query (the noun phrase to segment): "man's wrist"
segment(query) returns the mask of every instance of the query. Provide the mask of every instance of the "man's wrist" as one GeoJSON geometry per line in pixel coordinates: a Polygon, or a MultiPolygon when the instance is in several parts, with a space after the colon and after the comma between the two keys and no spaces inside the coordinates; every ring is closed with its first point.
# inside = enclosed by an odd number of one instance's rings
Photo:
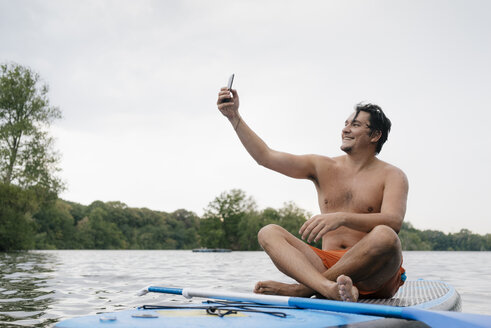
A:
{"type": "Polygon", "coordinates": [[[235,131],[237,131],[238,128],[241,123],[242,120],[240,115],[238,115],[235,117],[230,119],[230,123],[231,123],[235,131]]]}
{"type": "Polygon", "coordinates": [[[349,219],[349,214],[345,212],[340,212],[339,214],[340,222],[340,226],[346,226],[347,222],[349,219]]]}

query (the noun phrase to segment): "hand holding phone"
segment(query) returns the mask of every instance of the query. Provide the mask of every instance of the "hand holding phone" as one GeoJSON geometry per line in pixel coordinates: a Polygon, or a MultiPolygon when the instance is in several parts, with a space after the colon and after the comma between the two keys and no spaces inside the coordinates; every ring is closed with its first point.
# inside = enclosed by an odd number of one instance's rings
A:
{"type": "Polygon", "coordinates": [[[221,88],[218,94],[217,106],[219,111],[233,124],[235,130],[237,131],[239,125],[241,120],[240,116],[238,112],[239,104],[239,96],[236,90],[232,89],[232,85],[234,80],[234,73],[229,78],[228,82],[226,86],[221,88]]]}

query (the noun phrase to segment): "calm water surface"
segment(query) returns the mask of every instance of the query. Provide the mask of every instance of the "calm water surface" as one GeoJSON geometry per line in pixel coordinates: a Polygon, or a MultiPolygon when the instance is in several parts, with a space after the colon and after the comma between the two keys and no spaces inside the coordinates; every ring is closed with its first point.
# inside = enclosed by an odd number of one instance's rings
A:
{"type": "MultiPolygon", "coordinates": [[[[0,327],[49,327],[58,321],[72,317],[126,309],[146,304],[157,304],[170,301],[183,302],[200,302],[196,300],[189,301],[179,296],[159,294],[148,294],[139,298],[135,293],[148,285],[219,288],[249,293],[257,280],[272,279],[287,282],[293,281],[277,271],[264,252],[198,253],[187,251],[33,251],[25,253],[0,253],[0,327]]],[[[491,314],[491,252],[404,252],[404,263],[409,279],[425,278],[446,281],[455,287],[463,298],[463,311],[468,312],[491,314]]]]}

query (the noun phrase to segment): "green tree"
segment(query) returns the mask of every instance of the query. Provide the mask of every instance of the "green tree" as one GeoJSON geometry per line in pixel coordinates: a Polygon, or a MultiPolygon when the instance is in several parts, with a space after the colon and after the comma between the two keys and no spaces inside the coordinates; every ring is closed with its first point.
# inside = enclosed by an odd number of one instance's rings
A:
{"type": "Polygon", "coordinates": [[[251,213],[246,217],[240,221],[239,226],[239,242],[241,250],[260,250],[261,248],[258,242],[257,235],[259,231],[264,225],[264,217],[260,214],[255,213],[251,213]]]}
{"type": "Polygon", "coordinates": [[[174,240],[176,240],[178,249],[191,249],[199,246],[199,236],[198,232],[199,228],[199,220],[198,216],[194,213],[183,209],[180,209],[170,213],[168,220],[167,220],[172,229],[172,236],[174,240]]]}
{"type": "Polygon", "coordinates": [[[298,207],[295,203],[291,202],[287,202],[279,211],[280,217],[279,225],[284,228],[296,237],[301,238],[298,232],[300,228],[311,215],[304,210],[298,207]]]}
{"type": "MultiPolygon", "coordinates": [[[[223,238],[226,240],[216,240],[220,242],[224,242],[224,246],[236,250],[241,249],[240,243],[239,226],[240,222],[250,217],[255,210],[256,204],[252,197],[247,197],[244,191],[237,189],[233,189],[228,192],[224,192],[214,199],[205,210],[204,220],[213,220],[213,222],[201,222],[201,225],[204,225],[205,229],[200,231],[203,233],[211,233],[208,228],[215,228],[222,230],[221,232],[215,231],[217,237],[223,238]]],[[[209,236],[205,236],[201,235],[204,241],[211,242],[209,236]]]]}
{"type": "Polygon", "coordinates": [[[485,237],[474,234],[468,229],[462,229],[457,233],[452,235],[453,241],[456,246],[455,249],[457,250],[478,251],[485,250],[485,237]]]}
{"type": "Polygon", "coordinates": [[[37,210],[37,203],[33,192],[23,190],[19,187],[0,183],[0,251],[22,250],[31,249],[34,245],[34,222],[31,213],[37,210]]]}
{"type": "Polygon", "coordinates": [[[177,242],[170,237],[170,233],[166,224],[160,224],[156,226],[150,225],[146,225],[139,229],[138,230],[136,236],[136,244],[131,248],[148,249],[175,249],[177,242]]]}
{"type": "Polygon", "coordinates": [[[489,234],[487,234],[483,237],[484,239],[483,244],[484,242],[485,248],[484,250],[489,251],[491,251],[491,234],[487,233],[489,234]]]}
{"type": "MultiPolygon", "coordinates": [[[[453,244],[452,246],[451,240],[446,234],[440,231],[431,230],[427,230],[421,231],[414,229],[414,234],[417,234],[418,238],[420,238],[422,242],[429,245],[429,248],[432,250],[443,251],[452,250],[453,244]]],[[[419,249],[422,250],[421,246],[419,249]]]]}
{"type": "Polygon", "coordinates": [[[0,178],[3,183],[8,185],[13,183],[24,188],[36,185],[58,193],[63,187],[61,180],[56,177],[58,156],[53,149],[53,140],[49,135],[47,130],[52,122],[56,119],[61,118],[61,113],[59,109],[50,105],[47,95],[49,87],[41,81],[40,76],[29,68],[14,64],[2,64],[0,68],[0,178]]]}
{"type": "Polygon", "coordinates": [[[86,206],[73,202],[71,202],[63,201],[69,205],[69,208],[70,214],[73,218],[76,224],[86,216],[86,211],[87,207],[86,206]]]}
{"type": "Polygon", "coordinates": [[[401,229],[399,232],[399,237],[401,241],[402,249],[405,250],[431,250],[430,245],[422,240],[420,236],[421,232],[413,227],[411,223],[407,222],[403,222],[401,229]]]}
{"type": "Polygon", "coordinates": [[[401,229],[399,233],[399,237],[401,241],[402,249],[405,250],[431,250],[431,247],[429,243],[423,241],[418,233],[418,232],[401,229]]]}
{"type": "Polygon", "coordinates": [[[206,217],[200,221],[200,230],[199,228],[200,236],[201,246],[209,248],[227,248],[228,244],[226,243],[225,232],[223,228],[223,222],[217,217],[206,217]]]}
{"type": "Polygon", "coordinates": [[[36,243],[36,248],[41,249],[73,249],[78,248],[78,244],[76,242],[76,230],[73,217],[70,212],[71,206],[67,203],[59,199],[55,201],[51,202],[42,208],[34,216],[37,228],[36,243]]]}
{"type": "Polygon", "coordinates": [[[78,222],[77,228],[82,248],[93,249],[125,249],[127,244],[123,234],[121,232],[116,224],[108,221],[107,218],[108,212],[101,206],[94,206],[90,211],[87,217],[78,222]]]}

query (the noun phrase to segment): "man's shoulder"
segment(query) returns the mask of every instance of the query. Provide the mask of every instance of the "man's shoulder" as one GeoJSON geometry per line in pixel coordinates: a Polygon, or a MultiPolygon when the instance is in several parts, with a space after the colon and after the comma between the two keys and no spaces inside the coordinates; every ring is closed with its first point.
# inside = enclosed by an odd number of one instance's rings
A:
{"type": "Polygon", "coordinates": [[[396,172],[403,172],[402,169],[401,169],[393,164],[386,162],[382,160],[378,159],[378,161],[380,165],[384,170],[396,172]]]}
{"type": "Polygon", "coordinates": [[[407,179],[406,175],[403,170],[398,167],[394,165],[378,159],[380,167],[380,170],[382,170],[384,174],[387,178],[391,179],[395,178],[396,179],[402,179],[406,181],[407,181],[407,179]]]}

